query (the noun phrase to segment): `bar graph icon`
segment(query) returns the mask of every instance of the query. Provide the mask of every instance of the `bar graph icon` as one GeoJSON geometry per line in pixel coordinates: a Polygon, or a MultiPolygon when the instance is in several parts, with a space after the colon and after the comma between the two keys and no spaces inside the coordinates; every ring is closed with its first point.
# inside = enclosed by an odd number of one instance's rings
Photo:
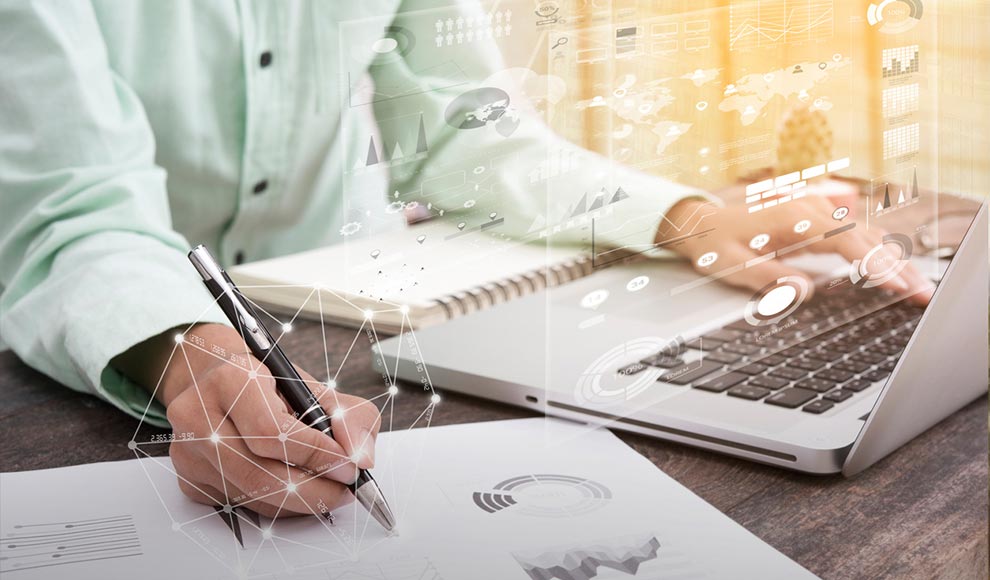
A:
{"type": "Polygon", "coordinates": [[[390,120],[380,123],[382,136],[378,138],[374,135],[369,136],[367,149],[365,154],[355,162],[353,169],[358,172],[374,168],[390,167],[426,158],[429,148],[423,114],[418,114],[418,124],[411,123],[408,117],[390,120]]]}
{"type": "Polygon", "coordinates": [[[920,72],[920,50],[918,45],[907,46],[887,49],[882,50],[882,77],[886,79],[909,75],[920,72]]]}
{"type": "MultiPolygon", "coordinates": [[[[914,169],[909,183],[905,182],[901,183],[885,179],[875,180],[872,185],[872,197],[871,206],[875,217],[882,216],[914,204],[920,200],[920,191],[918,182],[917,169],[914,169]]],[[[906,178],[908,175],[902,175],[901,179],[906,178]]]]}

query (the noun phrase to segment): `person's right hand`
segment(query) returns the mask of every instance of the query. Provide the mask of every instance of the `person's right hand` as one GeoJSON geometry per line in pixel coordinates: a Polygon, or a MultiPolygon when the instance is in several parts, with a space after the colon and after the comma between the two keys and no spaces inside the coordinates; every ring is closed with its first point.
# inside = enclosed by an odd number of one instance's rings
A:
{"type": "MultiPolygon", "coordinates": [[[[840,221],[832,217],[835,207],[824,197],[809,196],[766,211],[751,214],[744,205],[718,207],[708,201],[689,199],[676,204],[669,212],[656,238],[658,245],[666,245],[682,233],[668,224],[703,223],[712,232],[704,237],[689,238],[668,248],[688,258],[700,273],[709,274],[712,270],[698,265],[698,258],[714,250],[718,255],[718,270],[738,269],[733,274],[720,278],[721,282],[756,291],[784,276],[799,276],[808,280],[809,287],[813,288],[812,280],[804,273],[777,259],[766,261],[751,267],[742,267],[766,253],[794,245],[838,227],[840,221]],[[756,234],[766,234],[770,241],[763,247],[755,250],[750,244],[756,234]],[[807,221],[807,229],[799,233],[794,227],[801,221],[807,221]]],[[[862,223],[853,229],[809,245],[804,251],[838,254],[850,262],[865,258],[875,247],[882,246],[885,232],[875,226],[868,229],[862,223]]],[[[930,301],[935,285],[909,262],[898,275],[880,286],[907,297],[913,304],[924,305],[930,301]]],[[[884,270],[889,262],[901,258],[885,248],[875,256],[875,269],[884,270]]],[[[731,190],[730,199],[742,199],[745,191],[741,187],[731,190]]],[[[851,216],[845,223],[853,223],[851,216]]]]}
{"type": "Polygon", "coordinates": [[[345,484],[353,483],[359,468],[371,468],[374,463],[374,446],[381,416],[373,403],[329,389],[304,372],[299,371],[332,419],[334,439],[298,421],[275,389],[275,383],[266,366],[246,352],[247,347],[232,328],[213,324],[194,326],[169,362],[156,396],[164,403],[177,440],[171,444],[170,454],[183,493],[197,502],[212,505],[241,505],[266,516],[327,513],[353,499],[345,484]],[[215,354],[214,345],[225,351],[226,358],[215,354]]]}

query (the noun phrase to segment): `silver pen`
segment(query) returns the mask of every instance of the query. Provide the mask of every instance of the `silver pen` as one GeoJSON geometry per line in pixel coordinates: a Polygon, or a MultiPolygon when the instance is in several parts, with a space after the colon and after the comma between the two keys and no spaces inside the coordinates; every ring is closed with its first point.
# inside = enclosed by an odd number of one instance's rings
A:
{"type": "MultiPolygon", "coordinates": [[[[199,245],[188,253],[188,257],[225,314],[240,334],[256,358],[264,363],[276,379],[276,386],[279,392],[286,400],[300,421],[332,437],[331,419],[272,337],[249,303],[243,296],[229,277],[203,245],[199,245]]],[[[356,498],[385,529],[391,531],[395,526],[395,518],[378,485],[368,470],[359,469],[356,480],[350,487],[356,498]]]]}

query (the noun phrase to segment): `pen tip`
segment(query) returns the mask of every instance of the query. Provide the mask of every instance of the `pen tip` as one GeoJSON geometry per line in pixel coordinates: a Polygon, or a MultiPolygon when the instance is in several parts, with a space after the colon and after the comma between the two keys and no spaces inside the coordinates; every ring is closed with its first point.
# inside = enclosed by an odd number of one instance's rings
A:
{"type": "Polygon", "coordinates": [[[395,517],[374,480],[369,480],[358,488],[355,492],[356,497],[361,504],[367,509],[372,516],[386,531],[393,532],[396,526],[395,517]]]}

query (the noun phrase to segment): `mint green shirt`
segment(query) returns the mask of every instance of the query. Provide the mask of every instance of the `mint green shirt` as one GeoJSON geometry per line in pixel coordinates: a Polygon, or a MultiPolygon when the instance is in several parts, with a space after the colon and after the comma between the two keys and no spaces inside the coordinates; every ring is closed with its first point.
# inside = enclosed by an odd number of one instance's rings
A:
{"type": "MultiPolygon", "coordinates": [[[[340,242],[345,223],[360,222],[362,236],[400,225],[401,213],[381,211],[397,198],[454,214],[477,196],[472,216],[496,212],[505,219],[505,232],[524,238],[535,218],[548,208],[574,204],[581,192],[620,185],[631,197],[615,207],[614,224],[641,222],[633,229],[605,231],[596,242],[648,247],[661,215],[674,203],[696,191],[612,165],[606,159],[586,153],[581,165],[549,186],[532,182],[536,164],[553,147],[568,147],[517,100],[519,125],[509,136],[487,127],[465,131],[449,124],[443,115],[453,100],[505,67],[494,40],[449,47],[434,32],[449,18],[482,18],[477,3],[382,0],[356,2],[232,0],[31,1],[0,0],[0,297],[0,339],[26,363],[73,389],[94,393],[134,416],[144,414],[150,395],[115,371],[109,361],[135,344],[174,327],[198,321],[225,322],[185,257],[191,242],[207,244],[224,264],[261,259],[340,242]],[[380,130],[383,144],[401,140],[396,119],[421,117],[430,150],[391,170],[368,169],[369,136],[380,130]],[[449,178],[474,167],[488,169],[481,189],[449,178]]],[[[517,2],[511,41],[537,46],[541,32],[528,17],[532,3],[517,2]]],[[[562,231],[553,240],[572,243],[588,232],[562,231]]],[[[153,402],[148,419],[165,425],[163,409],[153,402]]]]}

